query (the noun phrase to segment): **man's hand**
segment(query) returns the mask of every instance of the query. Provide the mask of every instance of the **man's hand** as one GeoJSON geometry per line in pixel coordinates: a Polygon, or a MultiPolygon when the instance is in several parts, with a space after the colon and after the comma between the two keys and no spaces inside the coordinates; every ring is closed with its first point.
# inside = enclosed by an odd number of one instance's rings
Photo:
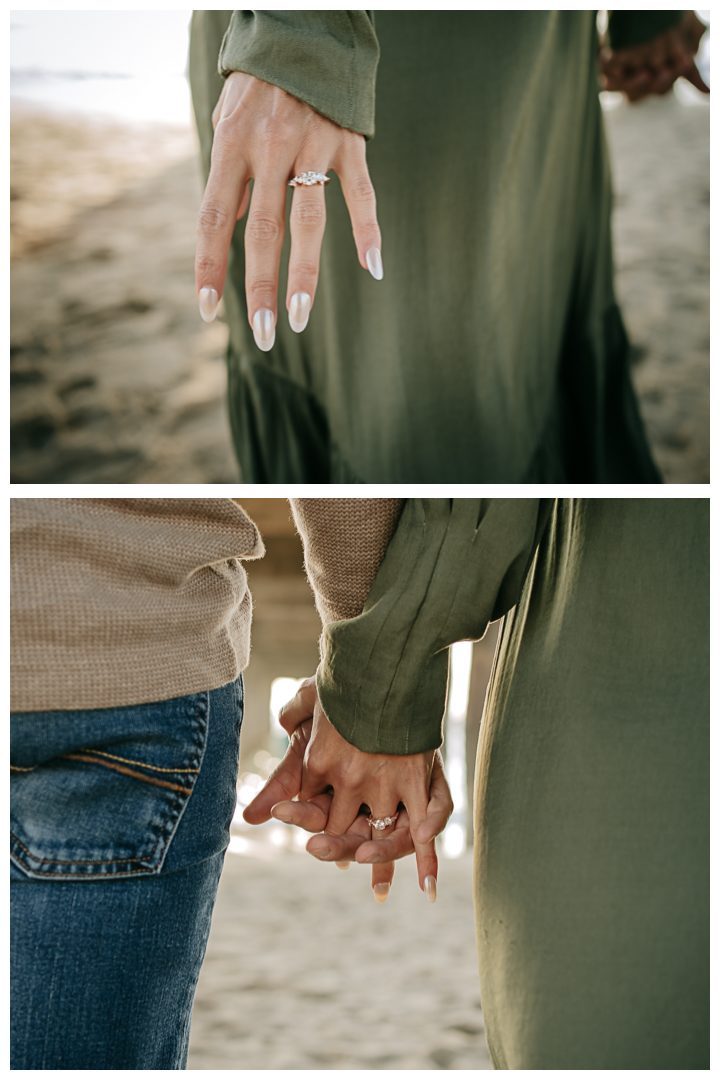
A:
{"type": "Polygon", "coordinates": [[[308,841],[308,851],[321,859],[343,863],[352,859],[373,864],[372,883],[377,899],[385,899],[393,875],[393,860],[415,851],[420,887],[434,900],[437,866],[434,840],[448,822],[453,806],[439,755],[435,752],[402,756],[364,753],[345,741],[332,726],[321,709],[314,679],[306,680],[292,701],[280,713],[280,723],[290,735],[289,750],[262,790],[244,812],[245,821],[258,824],[272,816],[311,831],[325,833],[308,841]],[[368,807],[376,819],[400,814],[395,824],[382,830],[370,826],[363,808],[368,807]]]}
{"type": "MultiPolygon", "coordinates": [[[[254,184],[245,234],[247,308],[257,347],[266,352],[273,346],[278,315],[278,275],[285,228],[285,206],[289,180],[305,172],[337,172],[349,212],[360,264],[377,279],[382,278],[381,237],[376,215],[375,194],[366,165],[364,137],[338,126],[283,90],[247,74],[236,72],[229,75],[213,114],[214,135],[210,171],[197,225],[196,284],[202,318],[212,321],[224,288],[228,254],[236,221],[244,215],[250,201],[250,179],[254,184]]],[[[290,218],[291,248],[285,304],[292,329],[300,333],[307,323],[316,292],[321,245],[326,221],[323,185],[295,187],[290,218]]]]}
{"type": "Polygon", "coordinates": [[[602,89],[623,92],[632,103],[652,94],[664,94],[670,89],[677,78],[683,76],[702,92],[709,93],[709,89],[702,80],[694,60],[700,40],[706,28],[692,11],[687,11],[679,24],[645,43],[614,51],[608,48],[602,50],[600,60],[601,82],[602,89]]]}

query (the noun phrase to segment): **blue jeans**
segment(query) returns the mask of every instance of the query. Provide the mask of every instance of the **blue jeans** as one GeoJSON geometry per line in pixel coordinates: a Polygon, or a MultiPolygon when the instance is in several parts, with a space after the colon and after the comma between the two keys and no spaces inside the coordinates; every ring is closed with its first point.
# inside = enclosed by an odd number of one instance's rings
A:
{"type": "Polygon", "coordinates": [[[157,703],[114,709],[13,714],[11,729],[11,1069],[183,1069],[186,1065],[193,997],[206,945],[234,807],[243,701],[242,680],[219,689],[157,703]]]}

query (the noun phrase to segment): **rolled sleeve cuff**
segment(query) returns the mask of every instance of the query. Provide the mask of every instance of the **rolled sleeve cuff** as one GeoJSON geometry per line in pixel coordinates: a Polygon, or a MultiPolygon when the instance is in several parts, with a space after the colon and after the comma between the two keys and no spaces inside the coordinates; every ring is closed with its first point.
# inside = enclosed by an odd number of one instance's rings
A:
{"type": "Polygon", "coordinates": [[[244,72],[281,88],[341,127],[370,138],[374,135],[375,85],[379,48],[371,14],[364,11],[234,11],[220,50],[219,71],[224,77],[234,71],[244,72]]]}
{"type": "Polygon", "coordinates": [[[489,622],[506,613],[518,601],[522,583],[533,556],[551,500],[514,499],[480,500],[410,499],[407,503],[361,616],[326,625],[323,634],[317,684],[321,705],[333,725],[349,743],[367,752],[409,755],[441,746],[448,679],[448,649],[454,641],[480,639],[489,622]]]}

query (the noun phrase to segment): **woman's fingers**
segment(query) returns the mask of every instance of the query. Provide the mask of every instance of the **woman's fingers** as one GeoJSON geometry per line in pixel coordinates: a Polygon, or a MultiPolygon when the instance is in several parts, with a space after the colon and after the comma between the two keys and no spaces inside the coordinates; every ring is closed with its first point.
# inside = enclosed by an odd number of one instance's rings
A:
{"type": "MultiPolygon", "coordinates": [[[[394,861],[385,861],[373,863],[371,877],[371,883],[375,899],[379,903],[383,903],[387,900],[394,873],[394,861]]],[[[371,833],[373,841],[379,838],[389,838],[393,835],[395,828],[395,821],[381,828],[371,825],[371,833]]],[[[373,820],[384,821],[398,814],[396,802],[396,808],[383,811],[374,815],[373,820]]]]}
{"type": "Polygon", "coordinates": [[[256,345],[263,351],[269,351],[274,343],[277,318],[277,298],[279,267],[285,227],[286,170],[283,170],[281,162],[268,162],[265,170],[256,177],[245,231],[246,293],[249,319],[256,345]]]}
{"type": "Polygon", "coordinates": [[[435,846],[435,838],[444,828],[453,811],[453,804],[449,786],[445,776],[441,755],[436,751],[433,763],[428,800],[423,807],[422,801],[406,802],[415,847],[419,884],[430,902],[434,902],[436,898],[437,876],[438,861],[435,846]]]}
{"type": "Polygon", "coordinates": [[[234,131],[223,120],[218,123],[213,144],[210,173],[198,217],[195,268],[196,285],[202,318],[207,321],[214,319],[224,287],[230,243],[249,179],[249,170],[246,160],[240,155],[234,131]]]}
{"type": "Polygon", "coordinates": [[[438,862],[435,847],[434,839],[420,840],[418,833],[419,826],[424,822],[428,811],[428,800],[427,795],[423,790],[421,798],[414,792],[404,796],[404,800],[408,813],[410,824],[410,830],[414,843],[419,884],[431,902],[435,900],[438,869],[438,862]]]}
{"type": "Polygon", "coordinates": [[[383,903],[387,900],[394,875],[395,865],[393,861],[372,865],[371,878],[371,883],[375,900],[379,903],[383,903]]]}
{"type": "Polygon", "coordinates": [[[344,196],[349,213],[360,263],[377,281],[383,278],[383,266],[381,256],[381,235],[377,219],[375,191],[367,168],[365,153],[365,140],[360,136],[346,133],[342,153],[335,168],[340,178],[344,196]]]}
{"type": "Polygon", "coordinates": [[[416,839],[421,843],[427,843],[438,836],[446,826],[454,808],[450,789],[444,771],[444,767],[440,753],[436,752],[432,772],[427,810],[423,820],[418,824],[415,831],[416,839]]]}
{"type": "MultiPolygon", "coordinates": [[[[319,271],[320,254],[326,219],[324,185],[318,184],[311,186],[299,185],[294,190],[290,221],[291,242],[286,303],[291,328],[298,333],[305,329],[314,300],[319,271]]],[[[311,171],[320,171],[316,162],[311,171]]],[[[297,174],[311,170],[298,168],[297,174]]]]}

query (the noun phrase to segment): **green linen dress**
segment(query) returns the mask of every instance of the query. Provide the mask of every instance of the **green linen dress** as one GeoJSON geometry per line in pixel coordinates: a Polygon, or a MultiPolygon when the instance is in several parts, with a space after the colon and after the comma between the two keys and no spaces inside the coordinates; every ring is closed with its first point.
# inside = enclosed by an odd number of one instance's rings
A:
{"type": "Polygon", "coordinates": [[[447,677],[447,646],[454,641],[481,636],[489,620],[506,614],[480,732],[475,787],[475,905],[481,993],[489,1048],[496,1069],[709,1069],[709,499],[408,500],[361,616],[326,626],[317,686],[325,712],[346,740],[367,751],[409,753],[440,746],[447,677]]]}
{"type": "MultiPolygon", "coordinates": [[[[296,336],[284,312],[289,231],[285,240],[276,343],[268,354],[256,348],[245,310],[243,222],[236,227],[224,300],[230,329],[229,390],[231,424],[243,480],[250,482],[660,482],[646,442],[628,370],[628,343],[614,296],[610,230],[611,188],[596,72],[598,42],[594,11],[251,12],[194,12],[189,69],[206,174],[212,139],[211,113],[223,85],[220,71],[241,70],[281,86],[336,122],[368,137],[368,165],[377,195],[385,278],[378,283],[359,265],[339,182],[334,177],[325,188],[328,216],[315,304],[306,331],[296,336]]],[[[615,45],[650,36],[679,19],[679,12],[639,12],[618,14],[615,45]]]]}

